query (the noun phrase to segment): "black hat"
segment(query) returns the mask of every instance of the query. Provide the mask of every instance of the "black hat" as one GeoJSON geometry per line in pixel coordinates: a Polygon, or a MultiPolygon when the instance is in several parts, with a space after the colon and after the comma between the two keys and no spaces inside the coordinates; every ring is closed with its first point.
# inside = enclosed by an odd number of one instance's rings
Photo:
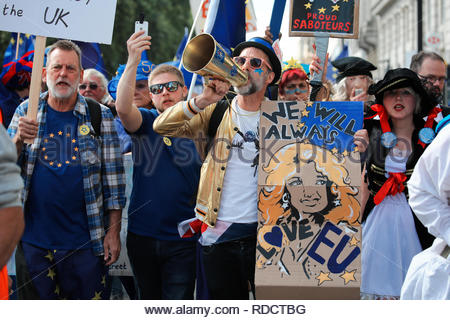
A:
{"type": "Polygon", "coordinates": [[[429,111],[433,109],[436,104],[436,102],[428,95],[416,73],[409,69],[405,68],[396,68],[398,69],[389,70],[385,75],[383,79],[369,87],[368,92],[371,95],[375,95],[377,103],[382,104],[385,91],[399,88],[412,87],[415,92],[420,96],[421,100],[421,105],[420,116],[424,117],[428,115],[429,111]]]}
{"type": "Polygon", "coordinates": [[[338,69],[339,73],[336,79],[337,82],[346,77],[351,76],[362,75],[366,75],[372,78],[372,75],[370,71],[376,70],[378,68],[368,61],[358,57],[345,57],[331,62],[334,67],[338,69]]]}
{"type": "Polygon", "coordinates": [[[271,84],[275,84],[279,79],[281,72],[281,63],[276,54],[272,46],[268,41],[263,38],[255,37],[247,41],[242,42],[236,46],[233,52],[233,57],[239,56],[242,51],[246,48],[250,47],[254,47],[259,49],[263,51],[269,57],[270,63],[273,69],[275,76],[271,84]]]}

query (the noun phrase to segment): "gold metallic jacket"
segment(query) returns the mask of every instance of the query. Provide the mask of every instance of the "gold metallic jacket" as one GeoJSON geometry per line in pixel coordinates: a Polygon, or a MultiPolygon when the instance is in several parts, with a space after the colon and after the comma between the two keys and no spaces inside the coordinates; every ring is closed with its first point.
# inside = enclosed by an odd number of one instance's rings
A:
{"type": "Polygon", "coordinates": [[[195,210],[197,218],[201,220],[209,226],[214,228],[220,206],[221,194],[225,172],[233,139],[238,129],[232,120],[230,107],[225,113],[217,130],[215,141],[213,143],[210,152],[205,156],[204,151],[206,147],[208,127],[211,116],[216,104],[209,105],[203,110],[198,109],[191,101],[189,102],[183,101],[168,109],[158,116],[153,125],[154,131],[163,136],[188,138],[194,140],[201,157],[205,160],[202,166],[196,205],[195,210]]]}

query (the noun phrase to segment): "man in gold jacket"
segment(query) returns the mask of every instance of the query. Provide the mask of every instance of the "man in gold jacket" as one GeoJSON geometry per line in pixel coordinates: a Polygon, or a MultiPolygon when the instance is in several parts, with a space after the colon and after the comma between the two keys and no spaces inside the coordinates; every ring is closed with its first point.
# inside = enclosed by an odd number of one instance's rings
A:
{"type": "MultiPolygon", "coordinates": [[[[281,64],[269,42],[262,38],[254,38],[239,44],[233,52],[233,59],[249,77],[246,84],[234,88],[237,94],[225,112],[218,126],[212,146],[207,154],[201,170],[201,175],[195,211],[198,220],[202,221],[200,242],[202,245],[203,261],[209,295],[213,299],[248,299],[250,287],[254,292],[254,282],[257,216],[257,170],[259,151],[259,125],[260,109],[267,86],[278,81],[281,70],[281,64]]],[[[219,101],[224,97],[228,90],[230,83],[213,78],[204,89],[203,93],[188,101],[178,103],[155,120],[153,129],[158,133],[166,136],[187,137],[195,140],[200,136],[207,136],[211,117],[219,101]]]]}

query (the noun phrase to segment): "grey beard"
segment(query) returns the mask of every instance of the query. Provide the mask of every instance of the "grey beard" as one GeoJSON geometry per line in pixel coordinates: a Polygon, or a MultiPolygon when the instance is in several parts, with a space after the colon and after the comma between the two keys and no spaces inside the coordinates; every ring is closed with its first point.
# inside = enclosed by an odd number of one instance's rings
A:
{"type": "Polygon", "coordinates": [[[236,87],[235,86],[233,87],[236,92],[240,95],[247,96],[245,95],[250,95],[256,92],[257,92],[257,86],[252,82],[250,82],[250,83],[244,86],[236,87]]]}

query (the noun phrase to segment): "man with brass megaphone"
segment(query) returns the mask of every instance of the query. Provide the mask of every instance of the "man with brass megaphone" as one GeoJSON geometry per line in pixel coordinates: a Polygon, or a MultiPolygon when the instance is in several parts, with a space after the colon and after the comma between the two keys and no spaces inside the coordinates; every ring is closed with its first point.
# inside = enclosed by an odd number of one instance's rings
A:
{"type": "MultiPolygon", "coordinates": [[[[210,299],[249,299],[248,291],[249,285],[254,293],[254,280],[257,222],[257,169],[259,150],[258,130],[259,124],[259,111],[267,86],[276,82],[280,77],[281,65],[270,43],[262,38],[253,38],[237,45],[233,53],[232,63],[227,70],[232,70],[234,64],[239,66],[247,80],[233,84],[235,77],[225,77],[213,72],[208,75],[213,77],[204,88],[203,93],[188,101],[182,101],[159,116],[154,123],[154,131],[165,136],[181,136],[195,139],[215,131],[213,144],[208,151],[202,168],[196,206],[196,221],[189,221],[189,230],[202,231],[200,242],[202,246],[204,268],[210,299]],[[223,103],[221,100],[228,91],[231,82],[237,94],[223,111],[223,115],[217,111],[223,103]]],[[[222,50],[215,42],[209,46],[195,46],[199,56],[208,51],[198,65],[208,65],[211,59],[225,60],[222,50]]],[[[216,61],[213,68],[221,64],[216,61]]],[[[183,229],[183,222],[178,228],[183,229]]],[[[190,62],[195,62],[193,57],[190,62]]]]}

